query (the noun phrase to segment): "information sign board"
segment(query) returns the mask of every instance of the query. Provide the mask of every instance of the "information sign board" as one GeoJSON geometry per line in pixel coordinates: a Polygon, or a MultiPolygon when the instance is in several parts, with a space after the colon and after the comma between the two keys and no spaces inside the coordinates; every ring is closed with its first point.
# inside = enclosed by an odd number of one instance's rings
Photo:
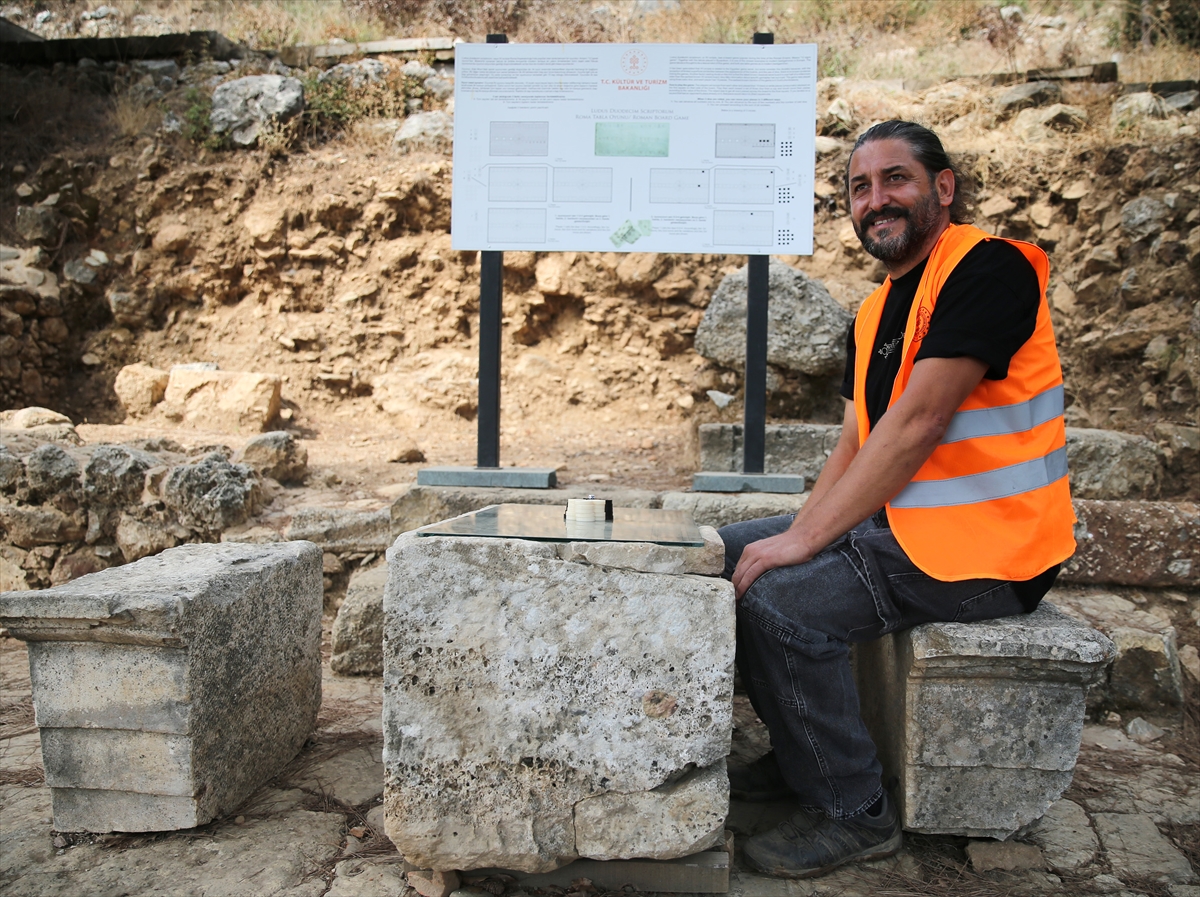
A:
{"type": "Polygon", "coordinates": [[[816,66],[816,45],[602,44],[458,44],[456,50],[452,247],[465,250],[628,251],[691,253],[808,254],[812,252],[816,66]]]}

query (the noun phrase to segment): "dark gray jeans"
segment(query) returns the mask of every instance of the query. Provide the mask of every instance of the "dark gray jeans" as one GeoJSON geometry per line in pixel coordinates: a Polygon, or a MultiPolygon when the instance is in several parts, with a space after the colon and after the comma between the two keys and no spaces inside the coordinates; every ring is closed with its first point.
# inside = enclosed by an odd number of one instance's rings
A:
{"type": "MultiPolygon", "coordinates": [[[[1025,612],[1010,583],[995,580],[937,581],[916,568],[896,541],[881,512],[844,535],[806,564],[773,569],[758,578],[738,604],[736,660],[743,685],[758,715],[766,725],[783,774],[803,805],[838,819],[851,816],[871,805],[882,794],[881,769],[874,745],[863,722],[849,658],[849,643],[868,641],[889,633],[930,621],[977,621],[1025,612]]],[[[729,525],[720,530],[726,553],[725,577],[730,578],[746,545],[783,531],[793,522],[792,514],[729,525]]]]}

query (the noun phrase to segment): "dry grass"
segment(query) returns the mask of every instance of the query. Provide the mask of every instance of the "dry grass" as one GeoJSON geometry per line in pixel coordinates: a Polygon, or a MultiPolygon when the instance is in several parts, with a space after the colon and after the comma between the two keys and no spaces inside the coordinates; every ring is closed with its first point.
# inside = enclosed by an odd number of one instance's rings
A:
{"type": "Polygon", "coordinates": [[[34,710],[31,696],[26,696],[14,701],[0,703],[0,740],[8,739],[37,731],[34,721],[34,710]]]}
{"type": "Polygon", "coordinates": [[[119,95],[113,99],[110,105],[112,122],[117,133],[122,137],[135,138],[148,132],[162,121],[163,114],[157,103],[148,103],[135,94],[127,92],[119,95]]]}

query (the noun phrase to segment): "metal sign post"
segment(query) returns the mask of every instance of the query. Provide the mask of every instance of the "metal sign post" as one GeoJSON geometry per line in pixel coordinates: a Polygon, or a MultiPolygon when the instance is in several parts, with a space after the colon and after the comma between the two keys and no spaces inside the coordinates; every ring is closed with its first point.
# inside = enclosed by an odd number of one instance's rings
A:
{"type": "MultiPolygon", "coordinates": [[[[456,467],[434,467],[419,469],[417,481],[419,485],[442,486],[475,486],[533,488],[552,488],[558,485],[554,468],[500,468],[501,339],[502,330],[503,251],[480,251],[480,268],[479,375],[477,421],[477,464],[476,468],[456,467]]],[[[490,44],[509,42],[505,34],[489,34],[485,41],[490,44]]]]}
{"type": "MultiPolygon", "coordinates": [[[[803,476],[791,474],[765,474],[766,373],[767,369],[769,290],[769,255],[750,255],[748,261],[746,353],[744,385],[743,461],[741,473],[705,471],[693,474],[694,491],[802,493],[805,485],[803,476]]],[[[753,44],[774,44],[773,33],[755,33],[753,44]]]]}

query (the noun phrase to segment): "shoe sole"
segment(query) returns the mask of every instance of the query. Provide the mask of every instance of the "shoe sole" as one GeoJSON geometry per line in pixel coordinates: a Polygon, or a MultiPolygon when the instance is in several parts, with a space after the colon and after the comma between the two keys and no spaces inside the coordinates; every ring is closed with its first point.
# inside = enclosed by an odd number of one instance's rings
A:
{"type": "Polygon", "coordinates": [[[782,867],[769,868],[756,862],[752,856],[745,855],[744,859],[754,870],[776,877],[792,879],[802,879],[820,876],[848,863],[865,862],[889,857],[898,852],[902,845],[903,838],[901,832],[897,832],[894,836],[882,843],[859,853],[846,857],[826,866],[799,870],[782,867]]]}

